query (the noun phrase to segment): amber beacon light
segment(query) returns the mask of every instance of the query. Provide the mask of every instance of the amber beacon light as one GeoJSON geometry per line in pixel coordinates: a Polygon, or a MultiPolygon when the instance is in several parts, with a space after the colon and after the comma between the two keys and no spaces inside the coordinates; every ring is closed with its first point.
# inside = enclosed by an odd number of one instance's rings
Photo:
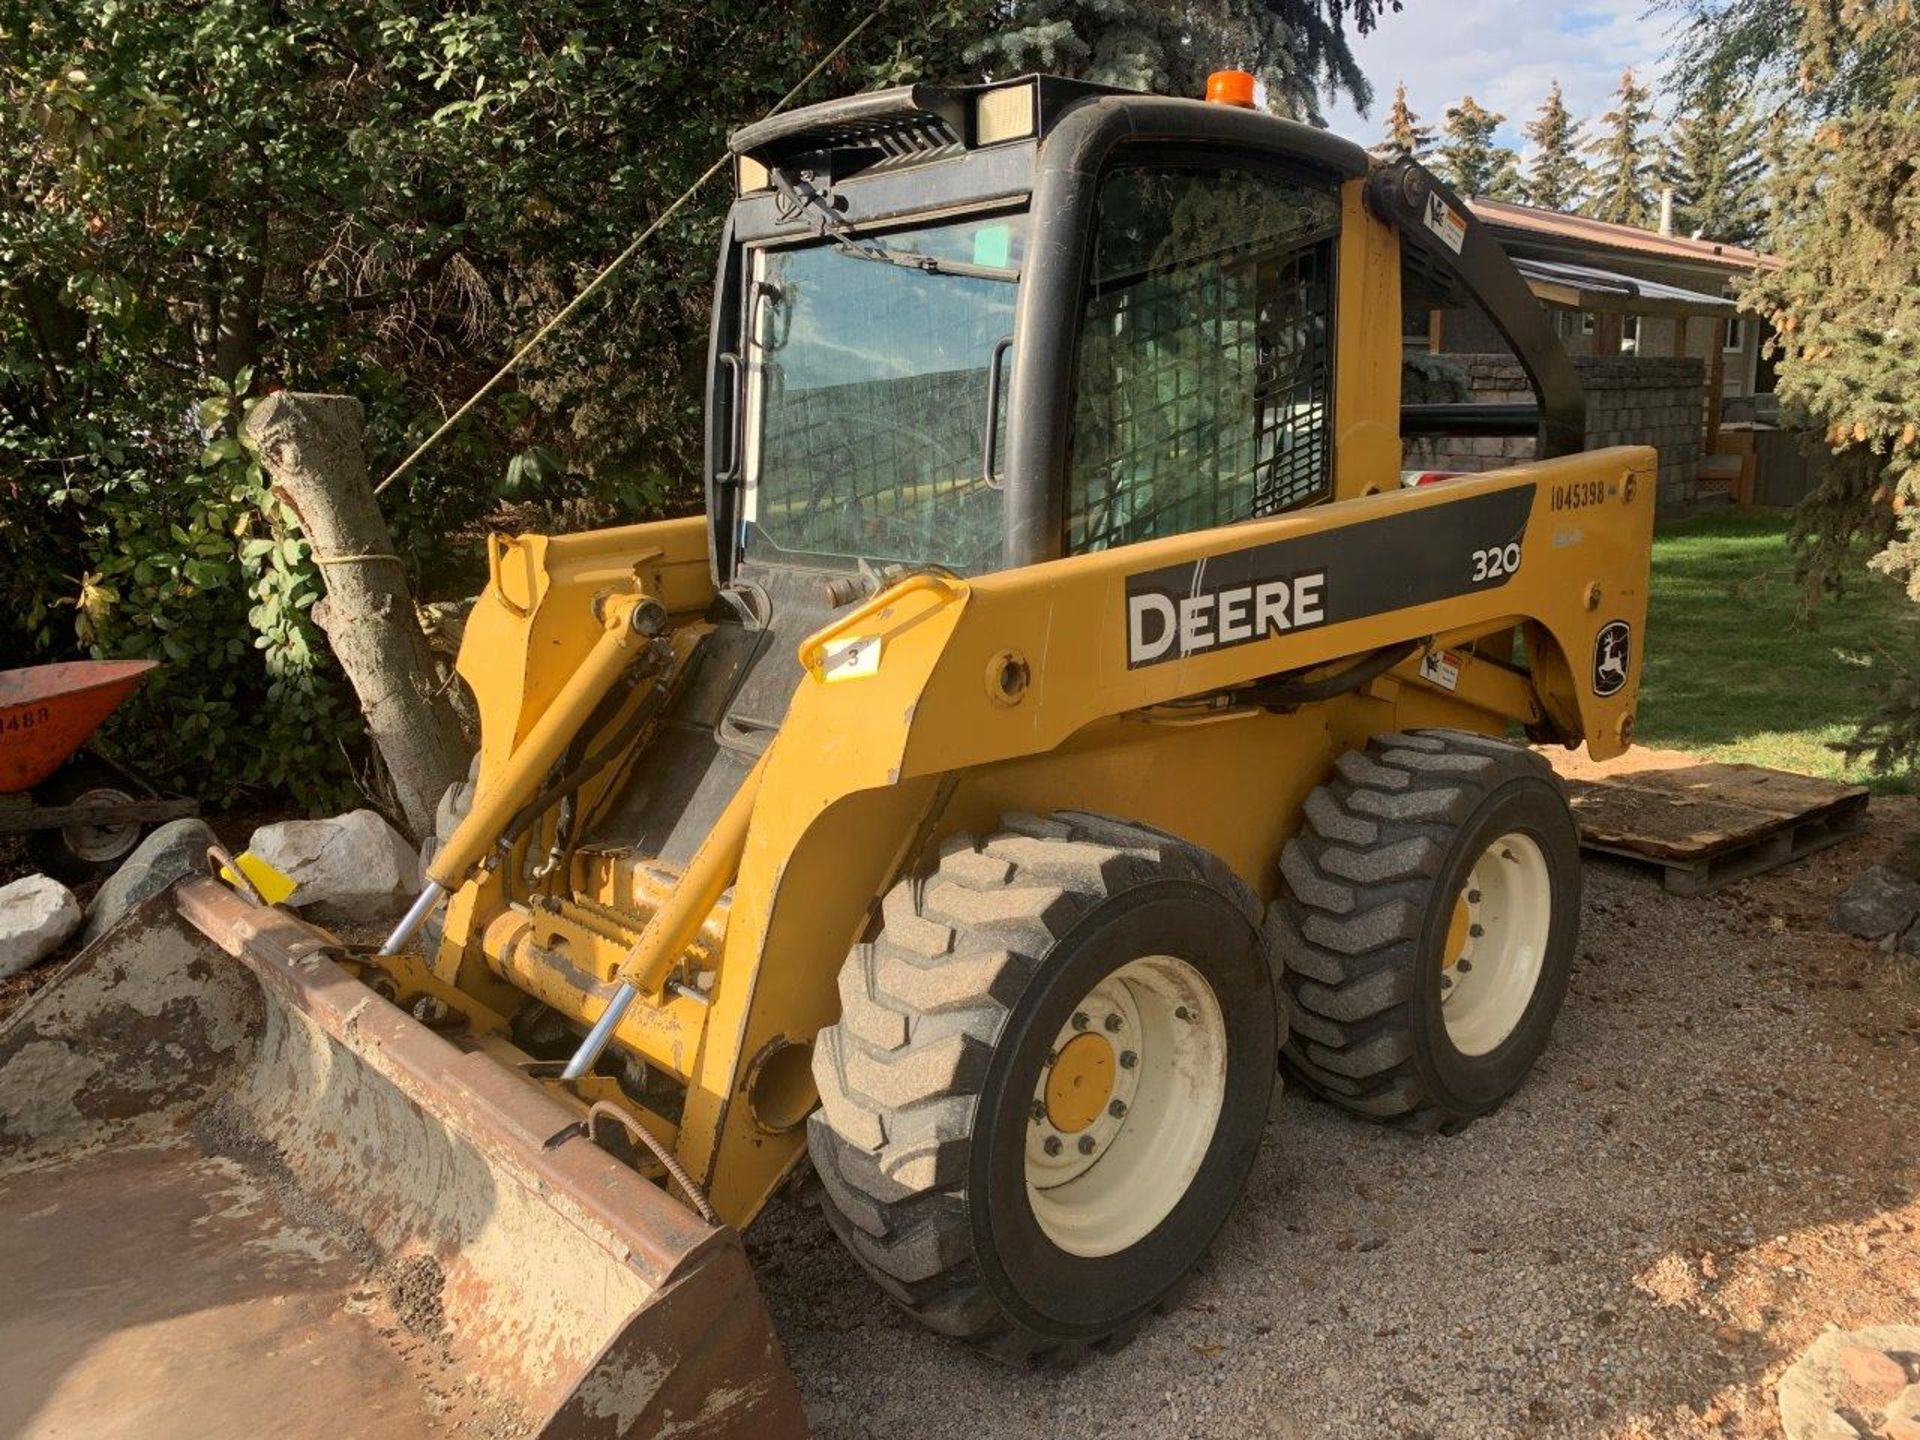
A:
{"type": "Polygon", "coordinates": [[[1205,97],[1208,102],[1225,104],[1245,108],[1255,108],[1254,94],[1255,82],[1253,75],[1243,70],[1229,69],[1211,73],[1207,81],[1205,97]]]}

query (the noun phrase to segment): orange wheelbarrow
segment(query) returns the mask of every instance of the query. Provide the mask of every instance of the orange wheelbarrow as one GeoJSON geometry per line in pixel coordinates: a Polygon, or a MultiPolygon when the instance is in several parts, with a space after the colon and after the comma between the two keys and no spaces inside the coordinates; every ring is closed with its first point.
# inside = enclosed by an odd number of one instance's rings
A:
{"type": "Polygon", "coordinates": [[[154,825],[197,812],[194,800],[166,798],[131,770],[84,748],[99,725],[139,684],[155,661],[75,661],[0,671],[0,834],[26,832],[29,851],[40,870],[71,884],[104,877],[119,865],[154,825]]]}

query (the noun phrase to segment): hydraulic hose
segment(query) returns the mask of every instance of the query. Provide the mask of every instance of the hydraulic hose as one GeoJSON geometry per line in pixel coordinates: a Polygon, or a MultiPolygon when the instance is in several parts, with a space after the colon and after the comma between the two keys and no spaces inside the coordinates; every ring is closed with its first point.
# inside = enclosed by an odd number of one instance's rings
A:
{"type": "Polygon", "coordinates": [[[1378,649],[1338,671],[1312,679],[1284,676],[1261,682],[1235,693],[1235,698],[1267,706],[1294,706],[1326,701],[1359,689],[1406,660],[1427,642],[1423,639],[1414,639],[1378,649]]]}
{"type": "Polygon", "coordinates": [[[542,790],[513,816],[495,844],[500,851],[508,850],[527,830],[557,802],[573,793],[621,755],[657,715],[668,692],[667,678],[662,676],[612,737],[542,790]]]}

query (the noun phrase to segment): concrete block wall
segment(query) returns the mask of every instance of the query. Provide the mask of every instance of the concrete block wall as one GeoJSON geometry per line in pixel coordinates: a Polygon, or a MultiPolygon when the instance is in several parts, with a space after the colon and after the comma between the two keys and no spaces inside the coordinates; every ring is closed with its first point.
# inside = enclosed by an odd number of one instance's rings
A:
{"type": "Polygon", "coordinates": [[[1704,411],[1705,365],[1695,357],[1622,356],[1577,358],[1575,362],[1588,395],[1587,442],[1589,448],[1627,444],[1652,444],[1659,453],[1658,501],[1662,509],[1684,508],[1694,503],[1704,411]]]}
{"type": "MultiPolygon", "coordinates": [[[[1659,451],[1659,504],[1662,509],[1685,508],[1693,503],[1700,453],[1705,367],[1699,358],[1619,356],[1573,358],[1587,395],[1587,447],[1594,448],[1625,444],[1650,444],[1659,451]]],[[[1435,437],[1407,440],[1404,449],[1404,468],[1481,472],[1534,458],[1535,441],[1525,436],[1435,437]]],[[[1475,354],[1443,357],[1466,372],[1475,403],[1526,402],[1534,399],[1523,369],[1511,355],[1475,354]]]]}

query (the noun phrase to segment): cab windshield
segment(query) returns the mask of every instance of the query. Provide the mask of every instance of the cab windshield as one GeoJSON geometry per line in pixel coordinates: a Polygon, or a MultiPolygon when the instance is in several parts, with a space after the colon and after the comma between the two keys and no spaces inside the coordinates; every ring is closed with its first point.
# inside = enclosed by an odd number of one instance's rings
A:
{"type": "Polygon", "coordinates": [[[1025,229],[1025,215],[1001,216],[871,235],[873,252],[884,248],[888,264],[831,241],[757,253],[747,319],[749,446],[744,546],[747,559],[847,567],[858,561],[932,563],[967,573],[990,570],[1000,562],[1003,492],[985,474],[990,368],[1000,365],[1003,394],[1007,370],[1002,343],[1011,337],[1025,229]],[[913,256],[993,272],[992,276],[915,267],[913,256]]]}

